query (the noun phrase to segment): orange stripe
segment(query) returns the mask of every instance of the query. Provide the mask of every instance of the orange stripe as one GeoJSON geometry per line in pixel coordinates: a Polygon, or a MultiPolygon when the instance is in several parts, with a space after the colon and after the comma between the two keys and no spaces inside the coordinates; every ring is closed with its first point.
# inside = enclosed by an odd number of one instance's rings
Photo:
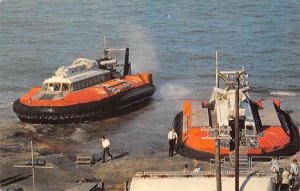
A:
{"type": "MultiPolygon", "coordinates": [[[[34,87],[26,94],[21,98],[20,97],[20,102],[24,104],[24,105],[33,106],[67,106],[79,104],[83,103],[87,103],[95,101],[100,101],[106,98],[118,94],[115,92],[109,91],[107,88],[96,85],[84,89],[73,92],[71,92],[62,99],[60,100],[32,100],[31,98],[39,92],[40,92],[42,88],[40,87],[34,87]]],[[[123,80],[131,84],[131,87],[125,89],[128,89],[127,90],[139,87],[149,83],[144,83],[139,75],[132,75],[130,76],[126,76],[123,80]]],[[[111,80],[103,83],[101,83],[107,86],[115,86],[114,88],[119,89],[121,93],[125,91],[124,87],[121,82],[115,80],[111,80]]]]}

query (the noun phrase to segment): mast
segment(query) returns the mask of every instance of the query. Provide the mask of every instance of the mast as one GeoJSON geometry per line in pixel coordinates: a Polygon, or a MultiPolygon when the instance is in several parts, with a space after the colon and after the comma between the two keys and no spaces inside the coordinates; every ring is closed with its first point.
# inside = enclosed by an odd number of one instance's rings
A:
{"type": "Polygon", "coordinates": [[[106,36],[104,36],[103,38],[104,42],[103,40],[104,45],[103,43],[104,46],[104,49],[106,49],[106,36]]]}
{"type": "Polygon", "coordinates": [[[218,52],[216,50],[216,64],[215,62],[216,66],[216,87],[219,88],[219,84],[218,71],[218,62],[217,58],[218,60],[217,55],[218,52]]]}
{"type": "Polygon", "coordinates": [[[129,56],[129,48],[128,46],[125,50],[125,56],[124,67],[124,71],[123,75],[124,77],[130,73],[130,69],[129,56]]]}
{"type": "Polygon", "coordinates": [[[240,80],[239,82],[240,75],[238,71],[236,74],[236,87],[235,104],[235,191],[239,191],[239,90],[240,80]]]}

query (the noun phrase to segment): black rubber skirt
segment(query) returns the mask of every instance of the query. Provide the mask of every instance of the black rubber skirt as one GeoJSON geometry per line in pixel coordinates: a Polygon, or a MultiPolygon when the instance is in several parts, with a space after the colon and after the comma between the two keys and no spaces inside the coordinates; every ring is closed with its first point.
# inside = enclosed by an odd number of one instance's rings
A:
{"type": "Polygon", "coordinates": [[[144,86],[137,88],[112,96],[100,101],[98,101],[80,104],[68,106],[28,106],[21,103],[19,99],[13,103],[13,109],[16,114],[21,121],[29,123],[42,123],[47,124],[70,123],[75,123],[89,121],[97,120],[103,118],[112,114],[117,114],[121,110],[149,98],[153,95],[155,91],[155,87],[152,85],[144,85],[144,86]]]}

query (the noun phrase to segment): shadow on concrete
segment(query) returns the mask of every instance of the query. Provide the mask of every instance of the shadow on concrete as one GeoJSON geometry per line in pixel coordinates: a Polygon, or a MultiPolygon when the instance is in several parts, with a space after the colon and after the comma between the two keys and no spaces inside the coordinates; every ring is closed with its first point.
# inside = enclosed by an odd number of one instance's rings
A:
{"type": "Polygon", "coordinates": [[[30,177],[31,176],[33,175],[23,176],[20,174],[15,176],[14,176],[4,179],[1,180],[1,184],[0,186],[2,187],[10,185],[24,180],[30,177]]]}
{"type": "Polygon", "coordinates": [[[127,152],[125,152],[120,154],[116,156],[115,155],[113,159],[118,159],[123,157],[127,155],[129,155],[129,153],[127,152]]]}

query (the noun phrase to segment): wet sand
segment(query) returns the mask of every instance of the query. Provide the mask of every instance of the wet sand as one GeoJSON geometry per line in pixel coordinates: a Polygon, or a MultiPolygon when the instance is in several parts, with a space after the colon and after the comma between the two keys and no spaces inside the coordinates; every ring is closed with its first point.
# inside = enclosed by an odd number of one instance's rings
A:
{"type": "MultiPolygon", "coordinates": [[[[131,179],[137,171],[178,171],[182,170],[185,163],[189,164],[192,170],[193,160],[181,157],[180,155],[168,156],[168,144],[162,145],[157,151],[145,152],[130,152],[130,150],[125,150],[115,149],[112,143],[111,152],[116,159],[107,161],[105,164],[99,161],[92,165],[76,165],[75,161],[77,154],[91,154],[91,149],[85,150],[85,148],[91,147],[95,147],[95,153],[100,154],[101,150],[98,141],[98,137],[92,137],[87,133],[88,129],[76,128],[64,129],[61,127],[56,127],[41,125],[27,125],[22,123],[17,127],[10,126],[6,121],[6,127],[2,127],[0,139],[1,143],[0,149],[1,161],[1,180],[11,178],[16,181],[9,181],[1,182],[2,188],[17,188],[21,187],[25,190],[31,190],[32,178],[32,173],[30,168],[14,168],[13,165],[24,165],[26,159],[30,159],[31,155],[30,150],[30,141],[32,136],[34,147],[34,158],[46,159],[47,166],[53,166],[53,169],[35,169],[36,190],[63,190],[78,185],[78,180],[86,179],[99,181],[103,179],[108,190],[123,190],[123,182],[131,179]],[[17,180],[13,178],[17,175],[17,180]]],[[[202,169],[207,169],[207,165],[201,163],[202,169]]]]}
{"type": "MultiPolygon", "coordinates": [[[[123,190],[123,183],[127,180],[131,180],[135,173],[139,171],[182,171],[184,164],[189,164],[191,171],[193,168],[193,161],[178,155],[170,158],[168,155],[168,145],[166,140],[156,143],[149,143],[146,138],[144,145],[140,145],[138,140],[128,140],[128,145],[121,145],[125,143],[121,141],[122,137],[112,138],[111,152],[116,159],[108,161],[104,164],[99,161],[92,165],[76,165],[75,161],[77,154],[91,154],[96,153],[100,154],[101,150],[99,143],[99,137],[104,134],[112,134],[117,130],[109,125],[115,126],[117,122],[112,119],[102,122],[106,126],[97,128],[93,125],[88,124],[64,125],[59,125],[55,126],[49,125],[31,125],[19,122],[0,121],[5,125],[0,125],[1,130],[0,139],[0,151],[1,161],[0,176],[2,188],[16,188],[21,187],[25,190],[31,190],[32,180],[32,173],[30,168],[14,168],[13,165],[24,165],[26,159],[30,159],[31,155],[30,150],[30,144],[31,136],[34,143],[34,158],[46,159],[47,166],[53,166],[53,169],[35,169],[36,181],[36,190],[64,190],[78,185],[78,181],[85,179],[99,181],[103,179],[107,190],[116,191],[123,190]],[[3,182],[4,179],[17,177],[15,182],[9,181],[3,182]],[[152,144],[151,149],[147,149],[147,144],[152,144]],[[136,149],[129,149],[135,144],[136,149]]],[[[208,162],[201,162],[200,166],[202,170],[209,170],[209,166],[208,162]]],[[[285,165],[289,165],[289,160],[296,158],[300,161],[299,153],[290,159],[285,161],[285,165]]],[[[167,129],[157,133],[163,137],[167,129]]]]}
{"type": "MultiPolygon", "coordinates": [[[[177,155],[171,158],[170,158],[164,153],[157,153],[146,156],[145,155],[141,156],[128,155],[121,158],[112,160],[105,163],[98,162],[93,165],[76,165],[75,162],[66,155],[54,154],[38,158],[45,158],[47,162],[47,166],[53,166],[53,169],[35,169],[36,190],[63,190],[77,185],[78,180],[86,179],[90,180],[95,179],[99,180],[103,179],[105,183],[105,187],[109,190],[123,190],[122,188],[123,182],[132,178],[137,171],[156,171],[154,170],[164,171],[181,170],[185,163],[191,163],[191,159],[185,159],[177,155]]],[[[13,168],[13,165],[22,163],[25,159],[29,158],[30,153],[25,154],[17,154],[18,158],[11,156],[2,157],[1,179],[12,177],[21,174],[22,177],[30,176],[26,179],[15,183],[3,188],[15,187],[14,188],[22,187],[25,190],[31,190],[32,176],[31,178],[31,170],[27,169],[13,168]]]]}

